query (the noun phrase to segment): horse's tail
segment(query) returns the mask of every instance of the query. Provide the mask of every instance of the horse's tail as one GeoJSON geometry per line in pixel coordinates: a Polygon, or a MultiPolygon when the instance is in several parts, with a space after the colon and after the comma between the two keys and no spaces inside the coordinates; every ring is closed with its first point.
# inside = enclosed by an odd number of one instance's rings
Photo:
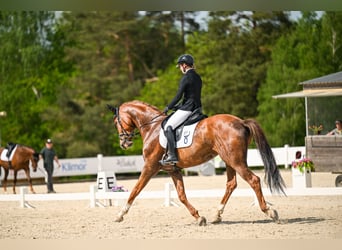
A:
{"type": "Polygon", "coordinates": [[[269,188],[272,193],[275,191],[278,193],[282,192],[286,196],[284,189],[286,186],[277,166],[272,150],[261,127],[255,120],[251,119],[244,120],[244,125],[249,128],[249,130],[255,142],[260,154],[265,167],[265,180],[269,188]]]}

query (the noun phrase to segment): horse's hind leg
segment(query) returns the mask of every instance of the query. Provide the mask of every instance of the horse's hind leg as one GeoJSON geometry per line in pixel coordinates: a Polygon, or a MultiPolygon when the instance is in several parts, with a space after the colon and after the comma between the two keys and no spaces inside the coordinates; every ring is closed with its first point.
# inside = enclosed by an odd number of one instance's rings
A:
{"type": "Polygon", "coordinates": [[[169,173],[173,181],[176,188],[179,199],[186,207],[189,211],[192,216],[197,220],[199,225],[201,226],[205,226],[206,224],[206,219],[205,217],[201,217],[198,212],[189,202],[186,196],[185,191],[183,179],[183,177],[180,171],[179,170],[175,170],[171,172],[169,172],[169,173]]]}
{"type": "Polygon", "coordinates": [[[270,208],[267,205],[263,195],[260,182],[260,178],[247,168],[247,164],[243,165],[238,168],[236,168],[236,170],[239,174],[253,189],[256,195],[261,210],[267,215],[275,221],[278,222],[279,220],[277,211],[270,208]]]}
{"type": "Polygon", "coordinates": [[[227,180],[225,193],[218,208],[217,212],[214,219],[212,223],[218,223],[222,221],[222,217],[221,216],[224,211],[224,209],[232,193],[235,189],[237,185],[236,176],[236,171],[232,168],[230,166],[226,166],[226,170],[227,180]]]}

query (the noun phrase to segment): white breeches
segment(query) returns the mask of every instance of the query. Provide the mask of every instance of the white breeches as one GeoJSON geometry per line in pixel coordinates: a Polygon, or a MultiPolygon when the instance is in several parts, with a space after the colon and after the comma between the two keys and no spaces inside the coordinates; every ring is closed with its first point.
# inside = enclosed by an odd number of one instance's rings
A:
{"type": "Polygon", "coordinates": [[[165,130],[168,126],[171,126],[173,130],[176,128],[190,116],[192,112],[190,111],[178,110],[170,117],[165,126],[165,130]]]}

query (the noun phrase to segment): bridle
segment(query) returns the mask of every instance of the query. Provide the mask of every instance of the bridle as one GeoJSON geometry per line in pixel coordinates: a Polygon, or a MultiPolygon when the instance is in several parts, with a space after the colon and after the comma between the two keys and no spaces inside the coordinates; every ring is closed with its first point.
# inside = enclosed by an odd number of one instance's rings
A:
{"type": "MultiPolygon", "coordinates": [[[[107,104],[108,109],[110,109],[114,114],[114,119],[116,116],[117,120],[117,123],[120,127],[121,128],[121,132],[119,135],[119,139],[124,142],[121,144],[124,145],[128,142],[129,143],[131,143],[134,137],[139,134],[139,130],[138,132],[135,132],[136,127],[129,124],[121,119],[119,112],[119,108],[121,107],[115,107],[108,105],[107,104]],[[133,132],[129,132],[124,128],[123,123],[127,125],[128,127],[133,128],[133,132]]],[[[157,122],[155,119],[163,115],[163,113],[162,113],[152,118],[150,122],[145,123],[140,126],[140,129],[145,126],[157,122]]]]}
{"type": "Polygon", "coordinates": [[[119,125],[121,129],[122,133],[119,134],[119,139],[122,140],[124,145],[126,142],[132,142],[133,138],[138,134],[140,133],[138,131],[136,134],[135,129],[135,127],[122,120],[121,119],[119,112],[119,107],[116,107],[114,116],[118,117],[117,118],[117,122],[119,125]],[[126,124],[128,126],[134,129],[133,130],[133,131],[129,133],[124,127],[123,128],[122,122],[126,124]]]}
{"type": "Polygon", "coordinates": [[[39,153],[35,152],[32,154],[33,163],[34,161],[37,166],[38,166],[39,157],[39,153]]]}

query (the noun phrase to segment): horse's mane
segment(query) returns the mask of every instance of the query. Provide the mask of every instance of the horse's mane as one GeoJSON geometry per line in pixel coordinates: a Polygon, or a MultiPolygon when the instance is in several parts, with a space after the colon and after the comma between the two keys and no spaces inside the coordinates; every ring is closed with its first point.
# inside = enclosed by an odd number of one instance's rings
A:
{"type": "Polygon", "coordinates": [[[39,152],[38,152],[33,148],[29,146],[23,145],[19,145],[19,144],[17,145],[25,148],[29,150],[31,150],[32,156],[34,160],[38,162],[39,160],[39,152]]]}
{"type": "Polygon", "coordinates": [[[159,109],[156,107],[143,101],[137,100],[132,101],[131,103],[140,105],[144,106],[148,106],[146,107],[153,109],[154,111],[161,112],[160,109],[159,109]]]}
{"type": "Polygon", "coordinates": [[[17,144],[18,147],[27,148],[25,149],[31,150],[33,154],[39,154],[35,149],[29,146],[21,144],[17,144]]]}

